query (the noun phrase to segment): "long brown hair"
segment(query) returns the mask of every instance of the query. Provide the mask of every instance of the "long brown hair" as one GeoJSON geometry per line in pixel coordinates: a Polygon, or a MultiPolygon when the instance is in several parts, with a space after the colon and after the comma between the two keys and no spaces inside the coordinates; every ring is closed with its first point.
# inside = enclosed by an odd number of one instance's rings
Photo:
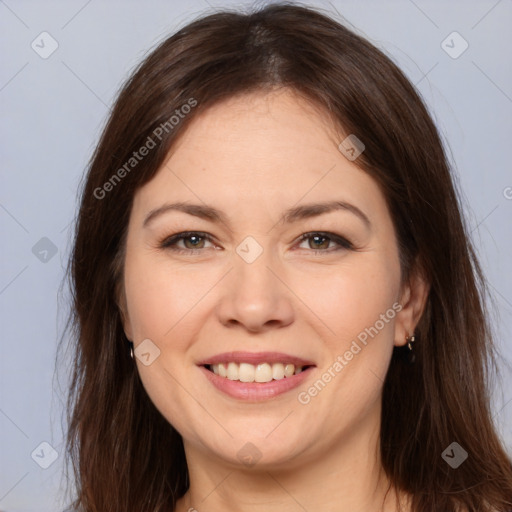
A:
{"type": "Polygon", "coordinates": [[[397,66],[380,50],[332,18],[308,7],[281,3],[249,13],[222,11],[197,19],[164,41],[146,58],[123,87],[93,154],[83,188],[70,265],[73,299],[71,323],[76,344],[70,391],[67,446],[76,486],[73,509],[85,512],[170,511],[188,488],[188,472],[181,436],[158,412],[147,395],[129,353],[118,304],[123,269],[124,239],[135,191],[154,176],[177,137],[199,112],[234,95],[278,87],[290,87],[331,116],[346,134],[355,134],[365,145],[365,150],[355,163],[378,182],[387,202],[397,232],[403,281],[414,272],[422,272],[431,286],[426,308],[416,328],[416,364],[408,364],[396,348],[384,383],[381,432],[381,454],[384,468],[394,486],[411,495],[413,512],[507,510],[512,504],[512,466],[493,425],[490,409],[489,382],[496,359],[485,301],[487,286],[461,214],[461,196],[452,176],[441,138],[420,96],[397,66]],[[441,456],[454,441],[468,452],[468,459],[455,470],[441,456]],[[150,137],[155,143],[143,159],[131,160],[135,151],[147,144],[150,137]],[[184,113],[176,124],[171,119],[177,109],[184,113]]]}

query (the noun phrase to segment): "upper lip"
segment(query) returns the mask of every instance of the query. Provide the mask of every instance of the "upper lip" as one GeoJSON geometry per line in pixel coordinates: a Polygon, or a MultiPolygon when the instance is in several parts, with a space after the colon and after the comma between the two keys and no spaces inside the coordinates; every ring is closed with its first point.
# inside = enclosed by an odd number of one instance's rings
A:
{"type": "Polygon", "coordinates": [[[247,363],[255,365],[266,363],[276,363],[293,364],[296,366],[316,366],[313,362],[299,357],[284,353],[278,352],[251,352],[235,351],[233,352],[227,352],[215,355],[199,362],[198,365],[209,365],[233,362],[240,364],[241,363],[247,363]]]}

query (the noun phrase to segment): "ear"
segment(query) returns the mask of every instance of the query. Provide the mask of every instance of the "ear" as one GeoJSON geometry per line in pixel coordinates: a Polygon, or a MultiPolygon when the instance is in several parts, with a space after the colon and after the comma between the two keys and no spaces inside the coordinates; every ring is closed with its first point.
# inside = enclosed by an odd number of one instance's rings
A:
{"type": "Polygon", "coordinates": [[[396,316],[395,325],[395,337],[394,342],[395,346],[401,346],[405,345],[407,336],[413,335],[414,331],[425,308],[430,289],[430,285],[424,277],[422,272],[417,270],[411,273],[410,279],[402,286],[399,300],[398,301],[402,308],[396,316]]]}

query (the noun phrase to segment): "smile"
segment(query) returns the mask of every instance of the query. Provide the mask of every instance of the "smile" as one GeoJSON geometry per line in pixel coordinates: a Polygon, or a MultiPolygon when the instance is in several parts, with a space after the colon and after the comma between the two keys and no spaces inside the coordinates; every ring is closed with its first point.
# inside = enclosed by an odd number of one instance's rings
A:
{"type": "Polygon", "coordinates": [[[237,381],[249,383],[253,382],[262,383],[270,382],[273,380],[280,380],[284,378],[289,378],[300,373],[309,366],[296,366],[290,363],[264,363],[256,365],[248,363],[242,363],[231,362],[223,364],[224,363],[209,365],[206,367],[215,374],[233,381],[237,381]]]}
{"type": "Polygon", "coordinates": [[[287,392],[300,385],[309,376],[316,365],[311,361],[288,354],[272,352],[253,353],[249,352],[231,352],[216,355],[200,362],[198,366],[208,380],[216,389],[233,398],[256,402],[268,399],[287,392]]]}

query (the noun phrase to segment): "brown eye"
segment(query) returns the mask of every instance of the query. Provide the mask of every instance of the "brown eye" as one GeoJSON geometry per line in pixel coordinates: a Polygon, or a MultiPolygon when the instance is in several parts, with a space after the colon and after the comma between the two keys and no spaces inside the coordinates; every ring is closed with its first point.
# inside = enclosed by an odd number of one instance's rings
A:
{"type": "Polygon", "coordinates": [[[206,241],[211,242],[211,237],[204,233],[200,232],[183,232],[169,237],[162,241],[159,245],[161,248],[173,250],[179,252],[187,252],[205,249],[204,245],[206,241]],[[181,248],[178,244],[183,241],[183,245],[181,248]]]}
{"type": "Polygon", "coordinates": [[[197,235],[189,235],[191,236],[183,237],[182,239],[186,248],[193,249],[198,248],[202,248],[202,244],[204,243],[204,239],[201,237],[197,235]],[[188,246],[188,242],[190,242],[190,247],[188,246]]]}
{"type": "Polygon", "coordinates": [[[302,235],[300,239],[301,243],[307,239],[309,248],[319,252],[331,252],[346,249],[353,249],[353,245],[346,239],[338,235],[331,233],[315,232],[313,233],[306,233],[302,235]],[[329,244],[333,243],[339,247],[333,249],[329,249],[329,244]]]}
{"type": "Polygon", "coordinates": [[[315,235],[308,238],[310,247],[313,249],[326,249],[328,248],[331,241],[328,237],[317,235],[315,235]]]}

